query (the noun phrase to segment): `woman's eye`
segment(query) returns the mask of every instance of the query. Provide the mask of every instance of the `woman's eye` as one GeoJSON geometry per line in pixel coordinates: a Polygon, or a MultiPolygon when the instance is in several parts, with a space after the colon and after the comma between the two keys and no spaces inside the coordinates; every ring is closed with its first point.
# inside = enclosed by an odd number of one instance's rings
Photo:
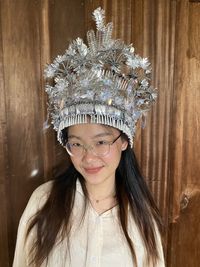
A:
{"type": "Polygon", "coordinates": [[[71,146],[74,147],[80,147],[82,145],[78,143],[71,143],[71,146]]]}
{"type": "Polygon", "coordinates": [[[103,140],[99,141],[95,144],[98,145],[106,145],[110,142],[103,140]]]}

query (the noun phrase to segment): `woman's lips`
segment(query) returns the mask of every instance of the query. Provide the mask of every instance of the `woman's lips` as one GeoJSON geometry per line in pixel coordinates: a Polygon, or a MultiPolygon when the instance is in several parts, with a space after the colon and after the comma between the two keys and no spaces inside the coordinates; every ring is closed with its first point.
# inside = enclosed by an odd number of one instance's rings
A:
{"type": "Polygon", "coordinates": [[[95,174],[99,172],[103,167],[102,165],[101,167],[91,168],[84,168],[85,172],[89,174],[95,174]]]}

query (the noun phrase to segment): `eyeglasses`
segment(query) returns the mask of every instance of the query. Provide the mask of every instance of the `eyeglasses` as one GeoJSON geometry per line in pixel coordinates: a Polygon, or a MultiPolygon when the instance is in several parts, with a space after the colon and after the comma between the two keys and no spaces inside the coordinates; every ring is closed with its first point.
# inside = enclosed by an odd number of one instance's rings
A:
{"type": "Polygon", "coordinates": [[[68,153],[70,156],[81,157],[84,153],[85,152],[90,149],[91,151],[92,149],[93,154],[97,156],[105,156],[109,154],[110,150],[110,146],[112,145],[121,137],[122,133],[119,136],[112,141],[111,142],[105,141],[99,141],[95,143],[92,145],[86,145],[88,146],[78,143],[73,143],[67,142],[66,147],[66,149],[68,153]]]}

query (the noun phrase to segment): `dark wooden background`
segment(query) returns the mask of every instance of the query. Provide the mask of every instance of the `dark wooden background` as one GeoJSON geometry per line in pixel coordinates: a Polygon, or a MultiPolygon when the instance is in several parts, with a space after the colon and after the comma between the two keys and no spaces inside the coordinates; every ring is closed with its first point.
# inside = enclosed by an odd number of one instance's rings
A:
{"type": "Polygon", "coordinates": [[[46,109],[46,96],[43,89],[43,73],[44,65],[66,49],[70,41],[78,36],[85,39],[85,31],[95,26],[91,19],[91,13],[96,7],[101,6],[106,10],[107,21],[114,21],[114,36],[134,45],[137,52],[150,59],[153,68],[154,84],[159,90],[159,99],[149,116],[144,130],[138,129],[135,145],[135,150],[144,174],[161,211],[166,227],[166,233],[164,234],[166,262],[168,267],[200,267],[200,261],[200,129],[200,1],[178,0],[39,0],[0,0],[0,267],[7,267],[12,265],[18,223],[21,215],[33,190],[40,184],[52,178],[54,174],[62,171],[68,165],[68,159],[66,154],[56,141],[55,135],[52,129],[44,127],[47,118],[46,109]]]}

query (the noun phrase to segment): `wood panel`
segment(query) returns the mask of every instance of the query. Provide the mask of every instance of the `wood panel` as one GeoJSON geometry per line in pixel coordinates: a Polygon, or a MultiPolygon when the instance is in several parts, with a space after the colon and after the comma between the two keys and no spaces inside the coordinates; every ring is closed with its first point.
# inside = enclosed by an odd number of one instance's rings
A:
{"type": "MultiPolygon", "coordinates": [[[[2,34],[0,31],[0,98],[1,102],[0,109],[0,199],[0,214],[1,212],[0,221],[0,266],[3,266],[8,267],[9,259],[9,254],[8,235],[7,206],[8,202],[6,196],[6,192],[7,170],[7,151],[6,118],[5,95],[4,86],[4,82],[3,59],[3,55],[2,38],[2,34]]],[[[0,12],[0,30],[1,28],[2,15],[0,12]]],[[[0,11],[1,9],[1,1],[0,3],[0,11]]]]}
{"type": "Polygon", "coordinates": [[[199,222],[200,216],[200,181],[199,177],[200,173],[200,144],[199,140],[200,132],[200,112],[199,108],[200,98],[200,50],[199,46],[200,38],[200,23],[199,19],[200,13],[200,3],[190,2],[185,0],[177,2],[177,20],[175,58],[174,95],[173,107],[174,117],[172,127],[171,136],[173,136],[171,143],[172,168],[171,173],[173,183],[171,188],[173,192],[173,196],[170,201],[171,205],[171,238],[170,242],[171,248],[168,252],[169,266],[198,267],[200,256],[200,226],[199,222]]]}
{"type": "MultiPolygon", "coordinates": [[[[2,253],[9,253],[9,261],[4,257],[2,266],[10,266],[14,250],[16,233],[18,222],[22,212],[33,189],[41,183],[43,174],[43,163],[40,140],[42,136],[40,114],[41,108],[39,99],[40,83],[40,63],[39,15],[37,11],[39,2],[35,1],[21,1],[1,1],[1,23],[2,45],[3,56],[2,57],[4,78],[3,76],[3,91],[5,96],[4,101],[6,120],[6,140],[7,152],[4,156],[6,164],[6,175],[2,177],[4,185],[3,193],[6,197],[2,199],[6,204],[6,213],[4,218],[7,220],[5,231],[7,227],[7,241],[8,251],[2,251],[2,253]]],[[[1,138],[1,142],[4,144],[5,140],[1,138]]]]}

